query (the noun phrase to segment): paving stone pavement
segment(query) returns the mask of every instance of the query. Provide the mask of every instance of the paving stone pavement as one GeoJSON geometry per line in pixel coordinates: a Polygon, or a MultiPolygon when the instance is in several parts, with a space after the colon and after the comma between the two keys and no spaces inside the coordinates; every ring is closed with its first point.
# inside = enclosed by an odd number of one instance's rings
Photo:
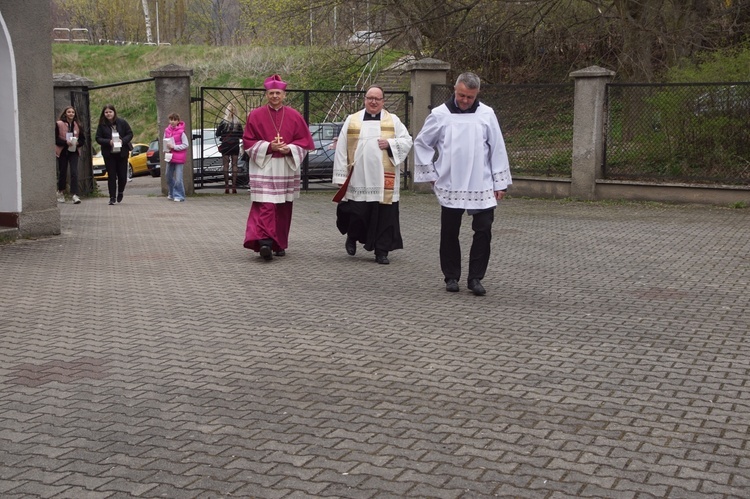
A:
{"type": "MultiPolygon", "coordinates": [[[[110,207],[104,197],[61,206],[62,235],[0,245],[0,498],[420,497],[445,498],[495,497],[750,497],[750,211],[726,208],[509,199],[497,211],[486,296],[445,292],[438,261],[439,209],[432,195],[404,195],[401,208],[405,249],[391,254],[391,265],[379,265],[361,248],[354,258],[345,254],[343,237],[335,229],[331,192],[304,193],[296,205],[288,255],[266,263],[241,247],[249,196],[196,195],[183,204],[128,188],[122,205],[110,207]]],[[[461,234],[466,249],[471,235],[468,218],[461,234]]]]}

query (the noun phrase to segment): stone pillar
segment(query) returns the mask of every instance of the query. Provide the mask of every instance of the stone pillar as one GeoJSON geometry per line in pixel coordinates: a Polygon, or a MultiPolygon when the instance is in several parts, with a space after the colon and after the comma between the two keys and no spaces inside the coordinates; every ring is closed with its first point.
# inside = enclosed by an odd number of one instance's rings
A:
{"type": "Polygon", "coordinates": [[[164,131],[168,123],[168,116],[172,113],[178,113],[181,119],[186,124],[185,133],[189,142],[183,174],[183,178],[186,194],[190,195],[194,193],[193,175],[191,98],[190,85],[193,70],[185,67],[169,64],[151,71],[150,74],[155,80],[158,138],[160,142],[160,157],[161,185],[162,193],[167,195],[167,184],[165,174],[166,168],[163,149],[163,139],[164,131]]]}
{"type": "Polygon", "coordinates": [[[93,86],[93,81],[77,75],[68,73],[57,73],[53,75],[53,92],[55,115],[56,120],[64,108],[71,104],[70,92],[74,91],[83,92],[87,92],[90,87],[93,86]]]}
{"type": "Polygon", "coordinates": [[[570,77],[575,79],[574,108],[574,120],[572,162],[571,196],[577,198],[585,200],[595,200],[596,180],[602,177],[604,154],[605,119],[606,85],[614,76],[615,72],[596,66],[592,66],[581,70],[570,73],[570,77]]]}
{"type": "MultiPolygon", "coordinates": [[[[86,92],[93,85],[93,81],[77,75],[68,73],[58,73],[53,75],[54,122],[68,105],[72,105],[71,92],[86,92]]],[[[78,166],[79,192],[84,195],[90,194],[93,190],[94,184],[92,166],[92,157],[96,130],[92,129],[85,139],[86,143],[81,152],[78,166]]],[[[80,109],[76,106],[76,110],[79,120],[84,127],[90,126],[92,113],[90,109],[80,109]]]]}
{"type": "Polygon", "coordinates": [[[56,174],[53,135],[53,94],[50,80],[53,73],[52,52],[49,34],[51,25],[50,0],[0,0],[0,90],[0,150],[2,154],[0,165],[0,225],[14,228],[16,236],[25,237],[59,234],[61,230],[60,214],[55,197],[56,174]]]}
{"type": "MultiPolygon", "coordinates": [[[[411,74],[410,92],[413,99],[411,110],[410,123],[412,136],[416,138],[432,108],[431,98],[433,85],[445,85],[447,81],[447,74],[450,69],[450,64],[441,60],[430,58],[426,58],[406,64],[406,68],[411,74]]],[[[429,183],[412,184],[412,190],[418,192],[432,191],[429,183]]],[[[413,151],[409,156],[409,178],[413,178],[414,168],[413,151]]]]}

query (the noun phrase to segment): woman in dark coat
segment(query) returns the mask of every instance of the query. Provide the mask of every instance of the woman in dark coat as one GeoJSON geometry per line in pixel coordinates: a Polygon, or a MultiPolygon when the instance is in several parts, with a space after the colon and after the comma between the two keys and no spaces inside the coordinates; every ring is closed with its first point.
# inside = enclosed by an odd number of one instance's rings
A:
{"type": "Polygon", "coordinates": [[[243,125],[239,119],[234,105],[231,102],[227,107],[223,119],[217,128],[216,135],[220,140],[219,151],[222,155],[225,186],[225,193],[229,194],[229,165],[232,164],[232,193],[237,194],[236,186],[238,173],[238,160],[240,153],[240,144],[243,134],[243,125]]]}
{"type": "Polygon", "coordinates": [[[109,103],[102,108],[96,135],[96,140],[100,147],[108,175],[109,205],[122,202],[124,190],[128,181],[127,176],[129,153],[132,148],[133,133],[127,121],[118,117],[115,107],[109,103]]]}

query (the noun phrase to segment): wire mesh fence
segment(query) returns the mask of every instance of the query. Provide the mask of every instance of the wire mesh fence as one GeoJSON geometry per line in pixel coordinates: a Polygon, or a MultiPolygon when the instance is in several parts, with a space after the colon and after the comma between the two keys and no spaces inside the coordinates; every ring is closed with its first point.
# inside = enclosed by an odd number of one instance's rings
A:
{"type": "MultiPolygon", "coordinates": [[[[124,81],[89,87],[87,91],[88,95],[87,109],[79,111],[82,118],[85,114],[88,118],[92,149],[87,158],[82,156],[82,165],[86,166],[87,176],[89,171],[93,173],[93,178],[90,182],[90,192],[94,192],[99,189],[96,180],[102,180],[107,176],[100,145],[96,143],[95,136],[105,104],[115,106],[118,117],[124,118],[134,130],[142,129],[151,131],[144,137],[134,137],[132,144],[136,144],[143,140],[146,145],[157,137],[157,129],[155,125],[157,112],[155,99],[144,98],[143,95],[156,95],[154,78],[146,78],[137,80],[124,81]]],[[[147,174],[147,171],[138,171],[132,164],[140,166],[146,158],[136,158],[137,154],[131,151],[130,170],[135,170],[132,175],[147,174]]]]}
{"type": "MultiPolygon", "coordinates": [[[[332,177],[334,151],[332,145],[343,123],[347,116],[364,108],[364,90],[296,90],[288,89],[286,93],[285,103],[301,113],[309,125],[316,149],[308,154],[303,165],[301,173],[303,189],[307,189],[309,182],[330,182],[332,177]]],[[[202,87],[193,117],[193,129],[198,130],[215,130],[223,118],[228,104],[233,104],[244,126],[247,115],[252,110],[266,104],[265,89],[202,87]]],[[[409,99],[408,92],[385,92],[384,108],[398,116],[408,129],[409,125],[409,99]]],[[[200,148],[204,155],[214,147],[218,147],[218,138],[213,134],[206,134],[211,138],[200,148]]],[[[408,168],[404,165],[402,188],[407,188],[408,168]]],[[[211,165],[204,156],[201,160],[201,165],[211,165]]]]}
{"type": "Polygon", "coordinates": [[[648,84],[613,84],[608,85],[607,94],[608,112],[604,174],[606,179],[637,180],[656,180],[664,182],[739,184],[750,185],[750,83],[648,84]]]}
{"type": "MultiPolygon", "coordinates": [[[[512,175],[516,177],[530,176],[535,177],[555,177],[570,178],[572,168],[572,151],[574,88],[572,84],[558,85],[482,85],[479,97],[481,102],[490,106],[495,110],[501,127],[509,157],[512,175]]],[[[433,86],[432,97],[433,107],[441,104],[453,96],[453,86],[433,86]]]]}

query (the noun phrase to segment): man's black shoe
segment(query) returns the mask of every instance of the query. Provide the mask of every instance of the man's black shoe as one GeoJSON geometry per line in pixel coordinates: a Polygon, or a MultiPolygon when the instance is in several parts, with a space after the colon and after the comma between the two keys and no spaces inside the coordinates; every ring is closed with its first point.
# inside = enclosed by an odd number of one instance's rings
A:
{"type": "Polygon", "coordinates": [[[377,264],[381,264],[386,265],[390,263],[388,258],[387,255],[379,254],[375,256],[377,264]]]}
{"type": "Polygon", "coordinates": [[[357,241],[353,238],[348,236],[346,239],[345,245],[346,251],[348,255],[353,256],[356,254],[356,245],[357,241]]]}
{"type": "Polygon", "coordinates": [[[479,279],[472,279],[468,281],[468,287],[476,296],[481,296],[486,294],[486,290],[482,285],[479,279]]]}
{"type": "Polygon", "coordinates": [[[266,260],[272,260],[273,256],[271,246],[267,245],[262,245],[260,248],[259,252],[262,257],[266,260]]]}
{"type": "Polygon", "coordinates": [[[458,283],[456,279],[450,279],[446,280],[446,291],[451,292],[458,292],[459,288],[458,283]]]}

